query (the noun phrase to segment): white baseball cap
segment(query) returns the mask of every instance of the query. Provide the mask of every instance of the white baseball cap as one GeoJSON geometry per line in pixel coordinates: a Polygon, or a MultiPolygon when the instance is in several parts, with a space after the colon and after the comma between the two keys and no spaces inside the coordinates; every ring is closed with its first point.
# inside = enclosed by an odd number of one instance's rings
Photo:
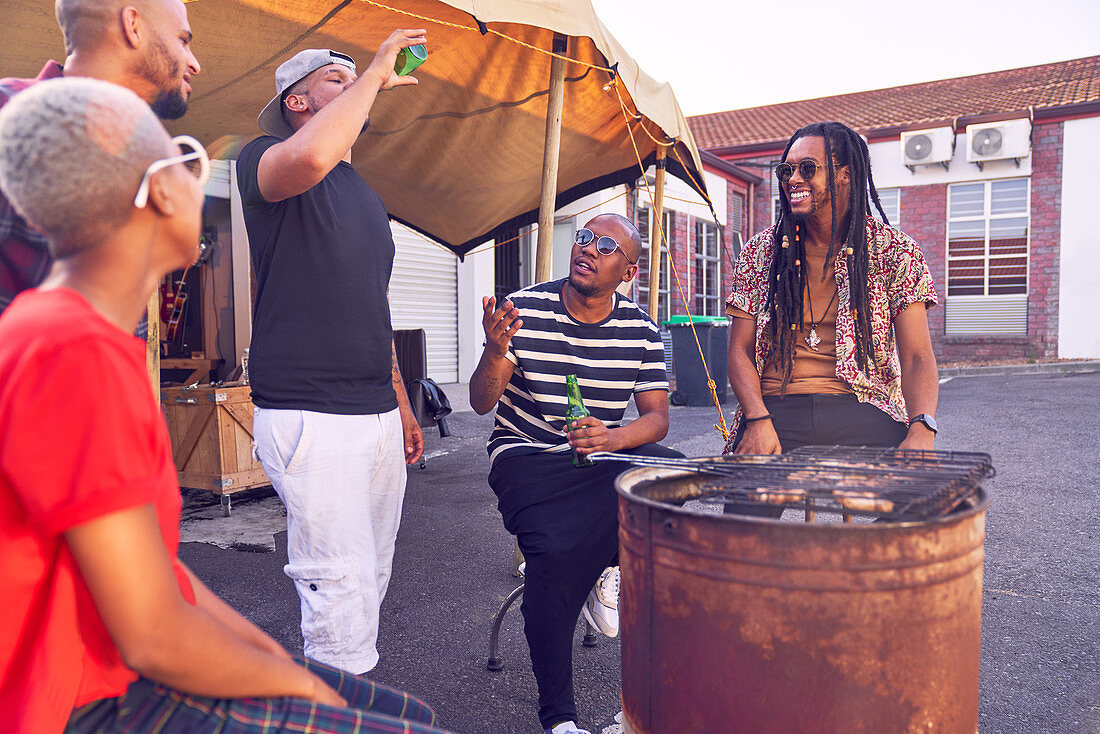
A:
{"type": "Polygon", "coordinates": [[[291,86],[318,69],[331,64],[341,64],[355,71],[355,63],[351,56],[328,49],[308,49],[300,52],[277,68],[276,73],[276,94],[260,113],[257,119],[259,127],[270,135],[285,139],[290,137],[294,131],[284,117],[282,109],[282,95],[291,86]]]}

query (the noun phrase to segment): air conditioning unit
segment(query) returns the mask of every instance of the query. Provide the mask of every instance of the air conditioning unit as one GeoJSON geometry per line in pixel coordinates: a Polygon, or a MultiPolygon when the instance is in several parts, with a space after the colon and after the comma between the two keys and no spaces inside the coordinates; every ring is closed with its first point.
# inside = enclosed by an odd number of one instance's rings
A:
{"type": "Polygon", "coordinates": [[[930,129],[902,132],[901,137],[902,163],[912,172],[916,172],[914,166],[929,164],[941,164],[946,170],[954,152],[955,133],[952,127],[945,126],[930,129]]]}
{"type": "Polygon", "coordinates": [[[980,123],[967,126],[967,160],[976,164],[982,170],[984,162],[1013,159],[1018,167],[1020,159],[1029,156],[1031,147],[1031,123],[1029,119],[1025,118],[988,123],[980,123]]]}

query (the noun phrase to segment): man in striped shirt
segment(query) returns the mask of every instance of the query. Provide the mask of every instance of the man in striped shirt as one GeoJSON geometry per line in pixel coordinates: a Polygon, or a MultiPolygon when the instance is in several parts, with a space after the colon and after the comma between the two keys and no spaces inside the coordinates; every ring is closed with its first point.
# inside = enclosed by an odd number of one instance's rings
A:
{"type": "Polygon", "coordinates": [[[483,299],[486,347],[470,382],[470,404],[481,415],[497,407],[495,424],[487,446],[492,465],[489,477],[506,528],[515,535],[526,559],[525,590],[521,608],[539,692],[539,717],[545,733],[579,732],[572,682],[572,636],[580,612],[609,637],[618,634],[617,501],[613,479],[628,466],[621,462],[599,462],[593,467],[577,469],[572,466],[571,448],[583,455],[603,451],[677,457],[682,455],[654,443],[665,437],[668,427],[667,383],[661,338],[654,322],[632,301],[615,290],[635,277],[642,244],[638,230],[626,217],[603,213],[576,232],[568,278],[534,285],[511,295],[498,308],[494,298],[483,299]],[[592,414],[565,429],[567,374],[577,374],[583,401],[592,414]],[[632,396],[638,409],[638,419],[623,423],[624,412],[632,396]]]}

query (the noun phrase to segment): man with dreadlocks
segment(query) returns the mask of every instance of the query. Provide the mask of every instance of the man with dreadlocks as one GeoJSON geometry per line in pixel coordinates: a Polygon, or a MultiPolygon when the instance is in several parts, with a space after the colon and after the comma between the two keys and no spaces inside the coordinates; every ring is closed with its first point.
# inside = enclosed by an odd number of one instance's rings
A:
{"type": "Polygon", "coordinates": [[[779,183],[781,210],[777,223],[749,240],[735,270],[726,312],[733,317],[729,350],[729,378],[741,406],[726,450],[741,454],[776,454],[810,444],[891,446],[931,450],[936,430],[934,417],[938,396],[938,376],[925,311],[938,300],[929,270],[916,242],[887,223],[872,178],[867,145],[855,131],[837,122],[818,122],[802,128],[792,136],[775,171],[779,183]],[[882,223],[869,215],[869,199],[880,211],[882,223]]]}

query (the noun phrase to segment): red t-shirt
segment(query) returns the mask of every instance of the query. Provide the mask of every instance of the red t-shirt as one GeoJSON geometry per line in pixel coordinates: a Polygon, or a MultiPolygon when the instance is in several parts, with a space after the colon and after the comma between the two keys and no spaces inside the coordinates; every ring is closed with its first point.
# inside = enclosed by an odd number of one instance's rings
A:
{"type": "MultiPolygon", "coordinates": [[[[74,290],[26,290],[0,317],[0,645],[0,731],[61,732],[73,708],[98,699],[120,696],[138,675],[126,667],[102,622],[63,537],[64,531],[110,513],[150,503],[155,504],[163,542],[171,558],[177,556],[181,500],[167,430],[147,377],[144,343],[110,323],[74,290]]],[[[178,561],[175,567],[181,592],[193,604],[194,594],[178,561]]]]}

